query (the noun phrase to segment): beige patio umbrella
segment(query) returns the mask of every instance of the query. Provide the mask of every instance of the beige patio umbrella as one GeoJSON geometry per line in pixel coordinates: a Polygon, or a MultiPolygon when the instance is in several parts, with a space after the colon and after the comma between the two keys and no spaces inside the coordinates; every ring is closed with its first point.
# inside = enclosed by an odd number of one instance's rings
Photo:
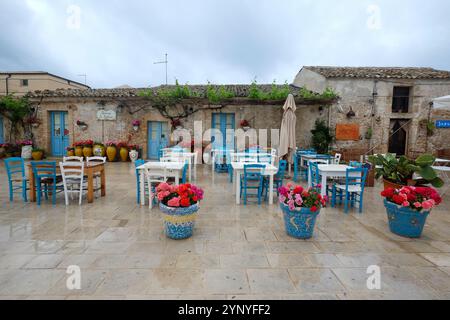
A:
{"type": "Polygon", "coordinates": [[[296,107],[294,98],[292,94],[289,94],[283,108],[284,111],[281,126],[280,134],[279,153],[279,157],[281,158],[287,155],[287,159],[289,163],[293,163],[292,155],[295,151],[296,145],[296,114],[295,116],[296,107]]]}

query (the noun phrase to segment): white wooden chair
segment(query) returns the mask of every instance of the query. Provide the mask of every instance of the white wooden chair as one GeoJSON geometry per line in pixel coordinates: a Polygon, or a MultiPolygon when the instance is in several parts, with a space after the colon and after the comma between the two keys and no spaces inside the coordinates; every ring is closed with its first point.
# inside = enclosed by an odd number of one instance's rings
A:
{"type": "MultiPolygon", "coordinates": [[[[87,166],[96,164],[101,163],[106,163],[106,157],[96,156],[86,157],[87,166]]],[[[101,177],[101,173],[100,172],[96,172],[94,175],[94,192],[96,192],[101,189],[101,182],[99,181],[101,177]]]]}
{"type": "Polygon", "coordinates": [[[83,162],[83,157],[73,156],[64,156],[63,158],[63,162],[75,162],[73,161],[78,162],[76,161],[80,162],[83,162]]]}
{"type": "Polygon", "coordinates": [[[339,164],[341,160],[342,154],[338,153],[336,153],[334,157],[334,164],[339,164]]]}
{"type": "Polygon", "coordinates": [[[167,180],[166,172],[166,168],[164,168],[162,172],[151,172],[148,168],[144,168],[144,173],[148,187],[149,193],[149,209],[152,209],[153,205],[153,200],[156,196],[156,187],[159,183],[166,182],[167,180]]]}
{"type": "Polygon", "coordinates": [[[74,193],[79,193],[79,205],[81,205],[82,201],[83,192],[86,191],[86,188],[83,188],[84,178],[84,162],[74,161],[72,162],[64,162],[60,163],[60,169],[63,180],[63,184],[65,197],[65,203],[67,207],[69,204],[69,194],[71,194],[71,199],[74,193]]]}

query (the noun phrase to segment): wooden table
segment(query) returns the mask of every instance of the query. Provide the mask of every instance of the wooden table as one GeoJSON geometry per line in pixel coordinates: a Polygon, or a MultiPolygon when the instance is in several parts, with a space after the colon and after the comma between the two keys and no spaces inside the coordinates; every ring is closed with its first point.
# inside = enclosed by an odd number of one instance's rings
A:
{"type": "Polygon", "coordinates": [[[146,180],[145,173],[143,169],[146,168],[153,174],[163,176],[165,172],[166,177],[174,177],[176,186],[179,184],[180,174],[185,164],[181,162],[148,162],[138,167],[135,169],[139,170],[140,178],[140,187],[139,185],[140,190],[141,198],[140,196],[141,201],[141,205],[145,205],[145,184],[146,180]]]}
{"type": "MultiPolygon", "coordinates": [[[[94,199],[94,176],[96,173],[100,173],[101,181],[101,195],[102,197],[106,195],[106,186],[105,171],[105,167],[103,163],[90,163],[89,166],[86,162],[84,168],[84,173],[87,178],[87,187],[88,185],[87,193],[87,197],[88,203],[93,203],[94,199]]],[[[31,202],[36,202],[36,190],[35,179],[33,171],[30,163],[28,163],[28,173],[30,188],[29,194],[29,198],[31,202]]],[[[58,163],[56,169],[57,174],[60,174],[60,168],[58,163]]]]}
{"type": "MultiPolygon", "coordinates": [[[[248,164],[250,163],[238,162],[231,162],[231,163],[235,177],[234,178],[236,197],[236,204],[240,204],[240,176],[244,171],[244,165],[248,164]]],[[[274,175],[278,172],[278,168],[271,164],[265,163],[256,163],[258,164],[265,165],[265,169],[263,170],[262,175],[269,176],[269,204],[273,204],[273,187],[274,175]]]]}

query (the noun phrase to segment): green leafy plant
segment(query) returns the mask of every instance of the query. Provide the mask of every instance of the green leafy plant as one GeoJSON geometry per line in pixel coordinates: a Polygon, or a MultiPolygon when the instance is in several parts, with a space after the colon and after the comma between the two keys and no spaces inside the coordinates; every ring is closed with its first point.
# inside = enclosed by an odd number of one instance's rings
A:
{"type": "Polygon", "coordinates": [[[311,130],[312,136],[312,145],[317,152],[320,153],[327,153],[329,149],[329,145],[330,145],[333,139],[333,137],[330,131],[330,128],[326,125],[325,121],[317,119],[315,123],[315,126],[313,130],[311,130]]]}
{"type": "Polygon", "coordinates": [[[395,155],[389,153],[385,155],[381,155],[381,154],[369,156],[369,160],[375,167],[375,177],[378,178],[382,177],[386,180],[397,184],[406,185],[412,182],[416,185],[422,185],[430,183],[435,187],[441,187],[444,183],[437,175],[434,169],[431,167],[435,160],[434,156],[427,154],[421,155],[415,161],[404,156],[402,156],[397,159],[395,155]],[[420,178],[413,179],[413,173],[419,174],[420,178]]]}
{"type": "Polygon", "coordinates": [[[373,129],[370,127],[369,127],[366,132],[365,137],[368,141],[369,140],[372,138],[373,134],[373,129]]]}
{"type": "Polygon", "coordinates": [[[436,127],[433,121],[427,121],[426,127],[427,129],[427,134],[428,136],[432,136],[434,133],[434,129],[435,131],[436,127]]]}
{"type": "Polygon", "coordinates": [[[230,99],[235,97],[235,95],[231,90],[227,90],[224,86],[213,86],[209,81],[208,84],[206,92],[206,97],[210,103],[218,103],[224,100],[230,99]]]}
{"type": "Polygon", "coordinates": [[[290,89],[288,84],[286,81],[282,88],[281,88],[277,85],[275,79],[272,84],[270,92],[266,95],[267,99],[272,100],[283,100],[287,98],[290,92],[290,89]]]}
{"type": "Polygon", "coordinates": [[[18,133],[18,126],[21,125],[25,130],[26,119],[30,117],[31,111],[31,107],[29,102],[26,97],[16,97],[10,94],[0,98],[0,114],[7,118],[11,123],[10,140],[11,140],[13,132],[18,133]]]}
{"type": "Polygon", "coordinates": [[[257,83],[256,79],[252,81],[252,82],[249,89],[248,98],[255,100],[267,100],[268,96],[266,93],[261,90],[257,83]]]}

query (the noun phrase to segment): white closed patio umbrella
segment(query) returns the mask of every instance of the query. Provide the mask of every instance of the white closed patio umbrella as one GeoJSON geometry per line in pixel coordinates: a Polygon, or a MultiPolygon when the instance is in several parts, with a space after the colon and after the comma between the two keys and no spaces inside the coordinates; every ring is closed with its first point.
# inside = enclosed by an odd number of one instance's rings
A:
{"type": "Polygon", "coordinates": [[[294,98],[292,94],[289,94],[283,108],[284,111],[282,120],[280,133],[279,152],[279,158],[283,157],[287,155],[287,159],[290,164],[293,162],[292,155],[295,151],[296,147],[296,114],[295,116],[296,107],[294,98]]]}
{"type": "Polygon", "coordinates": [[[443,109],[450,110],[450,95],[446,96],[445,96],[433,99],[433,109],[443,109]]]}

